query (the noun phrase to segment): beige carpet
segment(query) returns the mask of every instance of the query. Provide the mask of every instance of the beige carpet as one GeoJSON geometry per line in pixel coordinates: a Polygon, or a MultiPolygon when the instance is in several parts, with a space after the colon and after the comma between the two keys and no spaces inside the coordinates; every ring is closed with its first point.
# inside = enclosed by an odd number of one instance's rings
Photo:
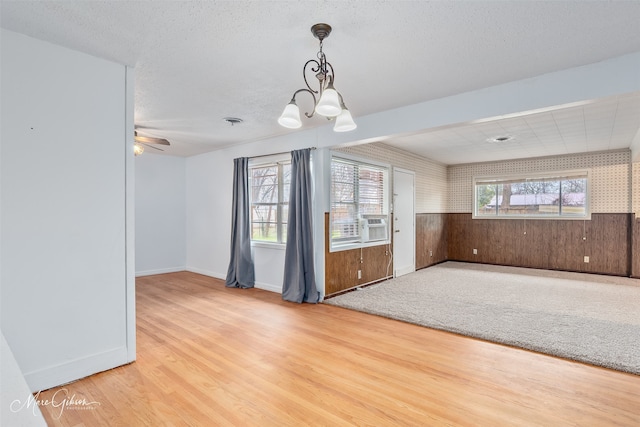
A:
{"type": "Polygon", "coordinates": [[[325,303],[492,341],[640,375],[640,280],[628,278],[454,262],[448,262],[325,300],[325,303]]]}

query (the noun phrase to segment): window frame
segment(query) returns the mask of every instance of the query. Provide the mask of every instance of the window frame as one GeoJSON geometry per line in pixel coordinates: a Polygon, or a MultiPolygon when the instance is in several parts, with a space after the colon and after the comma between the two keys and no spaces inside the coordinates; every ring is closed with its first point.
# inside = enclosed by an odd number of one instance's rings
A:
{"type": "Polygon", "coordinates": [[[291,165],[291,156],[269,156],[258,159],[250,159],[249,166],[249,195],[251,242],[251,246],[283,249],[286,245],[286,236],[282,237],[286,232],[286,223],[289,218],[284,218],[283,206],[288,205],[289,201],[284,202],[284,188],[285,184],[284,179],[284,165],[291,165]],[[253,217],[253,208],[255,204],[252,197],[253,191],[253,169],[258,169],[272,167],[277,166],[277,184],[278,200],[274,203],[260,203],[260,205],[271,205],[276,206],[276,241],[258,240],[253,238],[253,228],[254,224],[253,217]]]}
{"type": "Polygon", "coordinates": [[[481,176],[474,176],[472,185],[473,201],[472,218],[493,220],[498,219],[538,219],[561,220],[591,220],[591,180],[592,174],[590,169],[579,169],[577,170],[571,170],[555,171],[520,174],[481,176]],[[572,178],[586,179],[585,198],[584,207],[585,211],[584,215],[562,215],[561,207],[558,214],[523,214],[499,215],[499,210],[496,210],[496,215],[478,215],[478,185],[487,184],[494,180],[498,184],[508,181],[521,182],[541,180],[554,180],[559,181],[562,187],[562,182],[572,178]]]}
{"type": "MultiPolygon", "coordinates": [[[[329,252],[336,252],[345,250],[376,246],[391,244],[391,205],[390,200],[391,174],[392,166],[389,164],[370,159],[332,151],[330,155],[328,169],[328,181],[329,217],[329,228],[327,231],[329,234],[329,252]],[[332,185],[333,180],[332,169],[334,158],[349,163],[381,169],[383,173],[382,195],[382,216],[386,216],[387,224],[387,232],[386,239],[363,242],[362,237],[358,233],[358,239],[338,239],[334,240],[330,234],[333,227],[333,208],[334,203],[332,185]]],[[[358,184],[356,184],[354,202],[357,211],[359,211],[360,199],[360,189],[358,184]]]]}

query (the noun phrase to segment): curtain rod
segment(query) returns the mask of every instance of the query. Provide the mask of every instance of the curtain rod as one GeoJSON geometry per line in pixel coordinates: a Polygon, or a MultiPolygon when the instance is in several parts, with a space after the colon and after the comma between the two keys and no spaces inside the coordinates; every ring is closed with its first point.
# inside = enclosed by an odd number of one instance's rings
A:
{"type": "MultiPolygon", "coordinates": [[[[294,150],[281,152],[268,154],[260,155],[249,157],[249,159],[254,159],[263,157],[267,157],[285,154],[290,153],[291,151],[296,151],[294,150]]],[[[310,150],[314,150],[317,148],[315,147],[309,147],[310,150]]]]}

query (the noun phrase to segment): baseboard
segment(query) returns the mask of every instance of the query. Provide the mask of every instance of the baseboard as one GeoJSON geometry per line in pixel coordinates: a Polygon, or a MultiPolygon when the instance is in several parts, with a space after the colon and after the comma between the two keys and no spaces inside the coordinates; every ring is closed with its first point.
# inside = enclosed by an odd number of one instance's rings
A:
{"type": "Polygon", "coordinates": [[[24,377],[31,391],[35,392],[48,389],[65,384],[104,371],[132,362],[132,360],[128,360],[128,354],[127,347],[123,346],[115,349],[77,359],[61,364],[36,371],[25,373],[24,377]]]}
{"type": "Polygon", "coordinates": [[[208,270],[187,266],[186,271],[192,272],[200,274],[211,277],[217,278],[223,280],[227,279],[226,278],[226,273],[224,274],[212,272],[208,270]]]}
{"type": "Polygon", "coordinates": [[[264,283],[257,283],[256,282],[255,287],[256,288],[280,294],[282,293],[282,286],[264,283]]]}
{"type": "MultiPolygon", "coordinates": [[[[192,267],[186,267],[186,271],[192,272],[224,280],[226,279],[226,274],[215,273],[210,271],[198,268],[192,267]]],[[[282,292],[281,286],[271,284],[263,283],[255,283],[255,288],[269,291],[281,294],[282,292]]]]}
{"type": "Polygon", "coordinates": [[[148,270],[140,271],[136,271],[135,276],[138,277],[153,275],[160,274],[170,273],[184,271],[187,269],[184,265],[179,267],[165,268],[160,269],[148,270]]]}

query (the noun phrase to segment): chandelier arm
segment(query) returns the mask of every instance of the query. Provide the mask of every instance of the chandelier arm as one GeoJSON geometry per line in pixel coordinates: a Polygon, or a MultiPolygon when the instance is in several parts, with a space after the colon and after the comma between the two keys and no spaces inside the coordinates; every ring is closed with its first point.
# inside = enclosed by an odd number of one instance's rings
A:
{"type": "Polygon", "coordinates": [[[340,102],[341,106],[343,109],[347,109],[346,105],[345,105],[343,97],[341,93],[337,91],[336,91],[339,97],[340,102]]]}
{"type": "Polygon", "coordinates": [[[335,74],[334,70],[332,66],[329,62],[325,62],[326,66],[331,69],[330,74],[327,70],[327,74],[331,76],[332,81],[335,82],[335,74]]]}
{"type": "Polygon", "coordinates": [[[310,118],[314,116],[315,113],[316,97],[313,90],[302,88],[304,89],[300,89],[295,92],[294,93],[292,97],[292,101],[295,102],[295,99],[298,93],[302,92],[306,92],[310,94],[312,96],[314,108],[310,114],[306,112],[304,113],[306,117],[310,118]]]}
{"type": "MultiPolygon", "coordinates": [[[[315,59],[311,59],[306,62],[303,68],[303,77],[306,85],[309,91],[315,94],[319,93],[319,92],[311,88],[306,77],[307,67],[310,63],[315,63],[316,67],[311,66],[311,71],[315,73],[319,71],[321,66],[319,62],[315,59]]],[[[314,98],[315,100],[315,95],[314,98]]]]}

